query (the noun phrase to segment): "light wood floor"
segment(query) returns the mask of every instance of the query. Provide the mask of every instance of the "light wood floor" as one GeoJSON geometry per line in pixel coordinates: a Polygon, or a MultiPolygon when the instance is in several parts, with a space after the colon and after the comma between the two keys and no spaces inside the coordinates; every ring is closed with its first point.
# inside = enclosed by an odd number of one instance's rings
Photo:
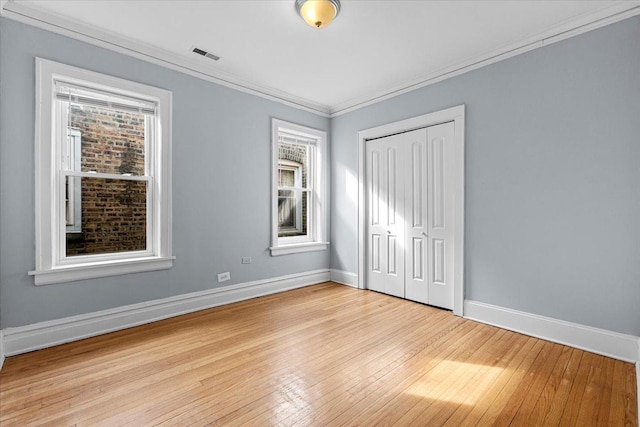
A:
{"type": "Polygon", "coordinates": [[[200,312],[7,359],[0,375],[0,422],[1,426],[50,425],[195,426],[199,425],[366,426],[515,425],[638,426],[635,370],[634,365],[462,319],[448,312],[372,292],[327,283],[200,312]]]}

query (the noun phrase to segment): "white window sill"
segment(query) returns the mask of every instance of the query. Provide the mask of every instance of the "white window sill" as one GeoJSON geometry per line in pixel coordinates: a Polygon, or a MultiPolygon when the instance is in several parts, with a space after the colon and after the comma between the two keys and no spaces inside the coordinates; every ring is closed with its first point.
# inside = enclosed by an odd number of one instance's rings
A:
{"type": "Polygon", "coordinates": [[[327,250],[329,242],[306,242],[308,243],[303,243],[283,245],[275,247],[270,248],[271,252],[271,256],[277,256],[284,255],[307,252],[327,250]]]}
{"type": "Polygon", "coordinates": [[[168,269],[172,267],[175,256],[169,257],[150,257],[121,260],[98,262],[100,263],[77,264],[69,266],[57,267],[49,270],[37,271],[29,271],[28,274],[35,277],[35,285],[42,285],[67,282],[88,279],[151,271],[168,269]]]}

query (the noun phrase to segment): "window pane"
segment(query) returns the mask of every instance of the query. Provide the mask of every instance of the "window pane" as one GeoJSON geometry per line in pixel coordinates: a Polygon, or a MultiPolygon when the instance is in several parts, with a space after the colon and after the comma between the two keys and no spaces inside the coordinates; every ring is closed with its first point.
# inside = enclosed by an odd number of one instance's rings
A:
{"type": "Polygon", "coordinates": [[[65,179],[65,216],[66,232],[81,232],[81,183],[80,178],[67,176],[65,179]]]}
{"type": "MultiPolygon", "coordinates": [[[[294,144],[280,142],[278,145],[278,163],[279,171],[283,171],[285,170],[293,172],[293,175],[288,175],[288,177],[295,180],[295,187],[309,188],[307,179],[309,160],[309,146],[306,145],[294,144]]],[[[280,173],[279,177],[279,181],[284,178],[280,173]]],[[[289,184],[278,184],[284,186],[289,184]]]]}
{"type": "Polygon", "coordinates": [[[295,187],[295,170],[291,169],[287,169],[280,167],[278,170],[279,173],[278,186],[291,187],[295,187]]]}
{"type": "Polygon", "coordinates": [[[278,190],[278,237],[299,236],[307,235],[308,200],[308,192],[297,190],[278,190]]]}
{"type": "Polygon", "coordinates": [[[115,253],[131,251],[146,251],[147,209],[147,182],[110,179],[88,178],[74,178],[81,181],[81,224],[79,232],[66,232],[66,256],[115,253]]]}
{"type": "MultiPolygon", "coordinates": [[[[64,103],[68,108],[68,123],[69,131],[81,134],[80,170],[84,172],[94,171],[99,173],[141,175],[145,175],[145,115],[111,108],[64,103]]],[[[74,168],[70,170],[78,170],[74,168]]]]}

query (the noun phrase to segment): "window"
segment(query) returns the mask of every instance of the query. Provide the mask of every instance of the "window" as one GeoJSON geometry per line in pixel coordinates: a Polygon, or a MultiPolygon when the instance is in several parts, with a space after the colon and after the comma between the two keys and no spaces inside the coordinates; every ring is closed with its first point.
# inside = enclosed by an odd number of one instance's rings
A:
{"type": "Polygon", "coordinates": [[[171,92],[123,80],[38,58],[36,64],[36,270],[31,272],[37,285],[169,268],[172,264],[171,247],[171,92]]]}
{"type": "Polygon", "coordinates": [[[325,132],[312,129],[274,119],[272,124],[273,134],[272,146],[273,152],[273,213],[271,254],[275,256],[301,252],[323,250],[327,249],[326,232],[325,158],[326,136],[325,132]]]}

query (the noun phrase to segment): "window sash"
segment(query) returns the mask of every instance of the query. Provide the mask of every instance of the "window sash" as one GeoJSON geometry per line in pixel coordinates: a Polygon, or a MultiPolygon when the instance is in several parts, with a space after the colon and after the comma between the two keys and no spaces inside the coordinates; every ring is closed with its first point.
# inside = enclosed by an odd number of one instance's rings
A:
{"type": "MultiPolygon", "coordinates": [[[[155,175],[154,158],[155,158],[154,145],[149,141],[156,141],[157,135],[156,131],[157,127],[158,116],[155,114],[151,115],[147,115],[145,119],[145,138],[144,147],[145,175],[155,175]]],[[[54,106],[56,117],[56,128],[53,133],[59,138],[63,138],[69,131],[68,125],[69,123],[69,112],[70,104],[68,99],[59,99],[55,101],[54,106]]],[[[66,153],[63,144],[56,144],[60,153],[57,157],[59,160],[62,156],[61,164],[56,164],[57,169],[64,169],[67,164],[65,157],[66,153]]],[[[129,112],[140,113],[137,110],[129,112]]],[[[121,175],[126,177],[126,174],[121,175]]],[[[104,106],[99,107],[108,108],[104,106]]],[[[60,141],[66,141],[62,139],[60,141]]]]}
{"type": "Polygon", "coordinates": [[[317,146],[317,139],[313,137],[309,137],[289,131],[283,130],[278,131],[278,142],[301,145],[312,146],[317,146]]]}
{"type": "Polygon", "coordinates": [[[149,115],[155,115],[157,111],[157,104],[152,101],[117,93],[112,91],[107,91],[75,84],[64,80],[55,80],[55,99],[59,101],[63,101],[76,104],[116,109],[130,112],[134,112],[149,115]]]}
{"type": "MultiPolygon", "coordinates": [[[[278,133],[278,142],[276,146],[278,161],[283,160],[279,158],[279,148],[281,142],[293,145],[300,145],[307,148],[307,156],[306,160],[307,164],[307,178],[306,187],[277,186],[275,194],[276,202],[279,198],[278,191],[298,191],[307,193],[307,207],[306,214],[307,227],[305,235],[291,236],[280,236],[279,219],[276,219],[277,237],[278,244],[288,244],[310,242],[315,240],[316,236],[314,221],[315,202],[314,195],[316,168],[316,139],[306,138],[280,130],[278,133]]],[[[275,166],[277,174],[282,165],[276,164],[275,166]]],[[[282,169],[290,169],[289,165],[283,165],[282,169]]],[[[299,173],[302,174],[302,169],[299,173]]],[[[303,179],[300,179],[301,184],[303,179]]]]}
{"type": "MultiPolygon", "coordinates": [[[[281,231],[280,222],[280,212],[278,211],[278,239],[302,239],[307,240],[313,235],[312,230],[313,209],[312,208],[314,200],[313,199],[313,192],[309,189],[285,187],[279,187],[277,197],[279,202],[281,197],[280,191],[291,191],[296,193],[296,206],[297,210],[293,229],[299,232],[303,230],[302,205],[304,201],[304,197],[306,196],[306,219],[307,229],[306,233],[302,235],[286,236],[280,236],[281,231]],[[297,197],[298,193],[300,196],[299,201],[297,197]]],[[[278,204],[278,208],[279,210],[279,203],[278,204]]]]}
{"type": "Polygon", "coordinates": [[[146,181],[151,182],[153,179],[153,177],[149,175],[141,175],[119,174],[100,173],[92,171],[88,172],[74,171],[72,170],[60,169],[60,171],[64,176],[86,178],[116,179],[118,180],[141,181],[146,181]]]}
{"type": "Polygon", "coordinates": [[[64,197],[58,197],[58,201],[59,205],[57,210],[58,214],[58,249],[57,264],[61,266],[68,265],[83,264],[122,259],[139,258],[143,256],[150,256],[156,254],[155,242],[153,238],[154,221],[153,210],[153,178],[148,176],[128,176],[105,174],[87,173],[61,170],[59,173],[59,183],[58,188],[64,195],[65,183],[65,177],[72,177],[111,180],[146,182],[146,228],[145,232],[146,236],[146,249],[142,251],[129,251],[67,256],[66,225],[64,220],[65,216],[65,204],[64,197]]]}
{"type": "Polygon", "coordinates": [[[155,108],[146,112],[141,111],[141,107],[113,101],[125,99],[135,100],[137,98],[125,98],[115,92],[109,100],[110,92],[91,89],[71,85],[60,81],[56,81],[56,89],[63,87],[71,87],[86,94],[99,94],[103,99],[84,97],[85,104],[98,107],[146,114],[145,127],[144,155],[145,159],[145,175],[115,174],[92,171],[68,170],[65,158],[66,154],[66,136],[69,131],[69,111],[71,104],[75,102],[73,97],[69,103],[69,97],[57,92],[55,97],[54,106],[57,118],[55,122],[56,148],[60,154],[55,166],[57,170],[57,193],[54,202],[57,206],[54,212],[54,221],[57,231],[57,253],[53,253],[54,265],[61,267],[71,265],[83,265],[104,262],[154,256],[159,255],[159,244],[154,237],[154,228],[157,220],[154,216],[153,199],[155,176],[153,145],[150,141],[154,141],[157,118],[155,108]],[[129,251],[95,254],[67,256],[67,248],[65,212],[65,179],[68,177],[80,180],[84,178],[121,180],[128,181],[143,181],[147,182],[146,207],[146,249],[142,251],[129,251]]]}

